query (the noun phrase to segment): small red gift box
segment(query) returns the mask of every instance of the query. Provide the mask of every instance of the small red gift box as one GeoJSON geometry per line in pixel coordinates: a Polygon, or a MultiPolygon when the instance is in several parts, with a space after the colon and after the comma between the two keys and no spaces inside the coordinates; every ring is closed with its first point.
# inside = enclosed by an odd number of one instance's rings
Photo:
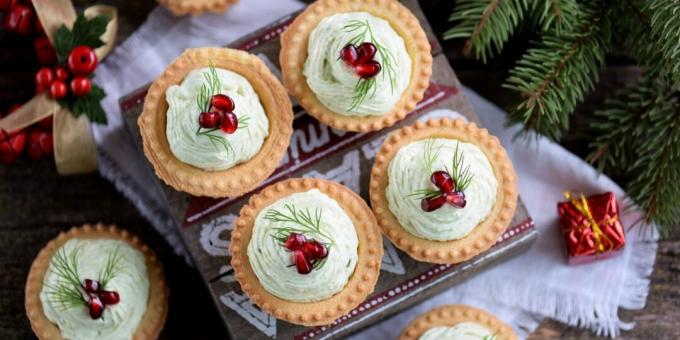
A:
{"type": "Polygon", "coordinates": [[[565,237],[568,254],[568,264],[575,264],[586,263],[601,259],[608,258],[619,253],[620,249],[625,245],[625,237],[619,216],[619,205],[614,194],[610,192],[588,197],[582,195],[578,198],[571,198],[570,193],[564,193],[568,201],[558,203],[558,211],[560,218],[560,227],[565,237]]]}

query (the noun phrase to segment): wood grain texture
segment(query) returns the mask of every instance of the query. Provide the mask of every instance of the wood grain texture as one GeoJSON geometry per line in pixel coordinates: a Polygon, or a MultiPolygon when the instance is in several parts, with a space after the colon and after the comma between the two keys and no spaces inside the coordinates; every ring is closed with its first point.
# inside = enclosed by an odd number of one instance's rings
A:
{"type": "MultiPolygon", "coordinates": [[[[226,338],[226,334],[214,306],[197,273],[172,253],[171,249],[125,198],[107,181],[95,174],[82,176],[61,177],[56,174],[52,160],[32,161],[24,156],[12,165],[0,165],[0,339],[29,339],[33,337],[23,306],[23,289],[30,265],[37,252],[53,237],[72,226],[89,222],[115,223],[137,234],[155,250],[164,264],[171,290],[168,322],[161,338],[174,339],[226,338]]],[[[680,329],[677,325],[680,318],[680,232],[675,232],[666,240],[660,242],[647,307],[639,311],[621,311],[622,319],[636,322],[636,329],[622,334],[622,339],[680,339],[680,329]]],[[[0,111],[5,112],[10,105],[31,96],[33,72],[37,69],[32,50],[32,42],[18,39],[0,31],[0,111]]],[[[499,86],[505,76],[504,71],[526,42],[514,41],[510,50],[486,65],[462,57],[459,53],[461,46],[448,42],[443,44],[450,62],[463,82],[501,106],[510,105],[512,97],[499,86]]],[[[81,1],[77,3],[104,3],[116,6],[120,10],[119,43],[140,25],[155,5],[155,1],[135,1],[109,0],[105,1],[81,1]]],[[[615,60],[614,65],[603,72],[596,92],[588,98],[583,108],[598,102],[614,85],[627,82],[639,70],[615,60]]],[[[555,321],[545,320],[530,339],[589,339],[595,336],[591,332],[566,326],[555,321]]],[[[446,21],[451,6],[448,0],[420,1],[437,33],[449,27],[446,21]]],[[[584,143],[575,132],[566,138],[566,146],[580,155],[585,152],[584,143]]],[[[580,117],[577,113],[574,120],[577,124],[580,117]]]]}

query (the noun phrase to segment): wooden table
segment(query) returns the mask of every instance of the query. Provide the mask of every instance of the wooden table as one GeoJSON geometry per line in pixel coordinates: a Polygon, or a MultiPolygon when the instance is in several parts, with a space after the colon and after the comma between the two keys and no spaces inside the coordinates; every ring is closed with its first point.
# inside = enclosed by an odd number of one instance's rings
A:
{"type": "MultiPolygon", "coordinates": [[[[161,338],[183,339],[224,338],[226,334],[213,305],[197,273],[179,258],[137,211],[110,183],[96,174],[66,177],[57,176],[52,159],[33,161],[24,156],[11,165],[0,165],[0,269],[0,339],[25,339],[33,336],[24,313],[23,294],[26,278],[31,262],[41,248],[61,231],[79,224],[101,222],[120,225],[138,235],[156,251],[164,264],[171,291],[169,316],[161,338]]],[[[680,316],[680,232],[675,232],[667,239],[660,242],[647,307],[639,311],[620,311],[623,319],[637,322],[637,326],[633,331],[624,333],[622,339],[680,338],[680,328],[676,326],[680,316]]],[[[27,99],[32,95],[32,79],[36,64],[32,57],[31,41],[23,41],[0,33],[0,111],[4,112],[14,102],[27,99]]],[[[455,44],[444,43],[449,59],[462,81],[499,105],[504,106],[510,103],[508,92],[499,88],[503,78],[503,70],[514,56],[510,51],[486,66],[461,57],[457,53],[460,49],[455,44]]],[[[154,6],[153,1],[135,1],[109,0],[105,1],[80,1],[112,4],[120,9],[120,25],[118,41],[122,41],[140,25],[154,6]]],[[[622,65],[603,71],[601,84],[583,107],[585,111],[613,86],[624,82],[639,71],[633,67],[622,65]]],[[[545,319],[531,338],[538,339],[562,337],[574,339],[593,338],[592,333],[545,319]]],[[[444,0],[421,2],[436,30],[440,33],[445,27],[449,5],[444,0]]],[[[565,145],[578,154],[585,153],[584,142],[573,133],[565,139],[565,145]]]]}

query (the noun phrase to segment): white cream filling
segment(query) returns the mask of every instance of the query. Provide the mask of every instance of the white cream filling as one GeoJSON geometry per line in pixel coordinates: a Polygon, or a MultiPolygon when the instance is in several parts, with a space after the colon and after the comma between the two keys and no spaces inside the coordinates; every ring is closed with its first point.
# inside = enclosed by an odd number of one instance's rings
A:
{"type": "Polygon", "coordinates": [[[309,191],[290,195],[261,210],[256,218],[247,251],[249,261],[254,272],[265,290],[282,299],[295,302],[312,302],[327,299],[343,289],[354,271],[358,258],[358,239],[352,220],[337,202],[318,190],[314,189],[309,191]],[[305,237],[332,244],[324,265],[304,275],[298,273],[293,261],[293,254],[272,237],[275,228],[288,227],[298,228],[297,224],[289,222],[277,222],[264,218],[271,209],[290,215],[285,205],[293,206],[297,211],[309,209],[313,217],[317,208],[321,213],[320,231],[325,235],[314,233],[305,233],[305,237]]]}
{"type": "Polygon", "coordinates": [[[87,278],[97,280],[101,272],[105,267],[109,255],[118,249],[120,269],[104,289],[119,292],[120,300],[117,304],[106,306],[101,317],[97,319],[92,319],[85,305],[66,309],[56,300],[51,287],[57,287],[62,277],[55,273],[54,256],[45,275],[40,297],[45,316],[60,329],[61,336],[65,339],[131,339],[145,313],[148,301],[149,291],[149,281],[145,258],[143,254],[123,241],[104,239],[97,240],[89,239],[71,239],[61,247],[68,256],[74,249],[79,248],[77,260],[79,273],[81,281],[87,278]]]}
{"type": "Polygon", "coordinates": [[[495,204],[498,184],[489,161],[481,149],[470,143],[460,143],[456,140],[439,138],[431,141],[433,150],[439,150],[438,156],[433,163],[431,171],[424,169],[423,160],[426,151],[428,140],[422,140],[410,143],[399,150],[389,165],[386,193],[389,208],[397,218],[402,227],[412,234],[425,239],[443,241],[463,238],[487,217],[495,204]],[[463,209],[447,204],[436,210],[429,212],[422,211],[420,198],[409,196],[417,190],[437,188],[430,181],[432,171],[452,169],[452,160],[457,144],[459,144],[459,151],[464,157],[463,167],[469,166],[469,170],[473,177],[471,182],[464,192],[467,203],[463,209]]]}
{"type": "MultiPolygon", "coordinates": [[[[401,97],[404,90],[408,87],[411,77],[412,65],[403,40],[387,21],[365,12],[351,12],[336,14],[322,19],[315,29],[311,32],[308,42],[308,53],[303,72],[306,77],[308,85],[323,105],[332,111],[343,115],[362,116],[372,116],[385,114],[391,110],[401,97]],[[346,26],[356,20],[368,23],[374,39],[388,51],[391,56],[393,72],[391,76],[382,54],[378,52],[373,58],[383,66],[381,72],[373,78],[376,82],[375,88],[369,92],[367,97],[357,106],[352,108],[353,101],[357,93],[356,88],[359,77],[353,69],[347,65],[345,61],[339,59],[340,51],[363,30],[350,31],[346,26]]],[[[371,42],[367,33],[361,42],[371,42]]]]}
{"type": "Polygon", "coordinates": [[[428,330],[420,336],[419,340],[485,340],[494,335],[490,330],[478,324],[471,322],[464,322],[451,327],[434,327],[428,330]]]}
{"type": "Polygon", "coordinates": [[[235,104],[234,112],[238,117],[249,116],[248,127],[241,126],[232,134],[227,134],[219,129],[211,133],[224,139],[232,147],[228,150],[220,142],[216,143],[206,136],[196,134],[199,127],[198,118],[201,112],[196,99],[202,85],[206,83],[204,73],[209,73],[209,68],[201,68],[190,72],[180,85],[170,86],[165,93],[168,104],[166,131],[167,139],[173,154],[181,161],[205,170],[225,170],[250,159],[259,152],[264,140],[268,136],[269,124],[267,117],[258,95],[246,78],[232,71],[218,68],[216,69],[221,86],[220,93],[230,96],[235,104]]]}

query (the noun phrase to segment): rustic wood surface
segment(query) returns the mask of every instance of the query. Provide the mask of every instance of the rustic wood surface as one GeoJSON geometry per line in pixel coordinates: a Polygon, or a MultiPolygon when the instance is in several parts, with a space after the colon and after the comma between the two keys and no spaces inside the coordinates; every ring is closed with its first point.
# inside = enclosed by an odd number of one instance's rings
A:
{"type": "MultiPolygon", "coordinates": [[[[23,291],[27,274],[32,260],[43,245],[62,231],[79,224],[98,222],[117,224],[137,234],[157,252],[165,266],[171,291],[170,313],[162,338],[184,339],[225,338],[226,334],[214,306],[197,273],[179,258],[127,200],[107,181],[96,174],[67,177],[57,176],[51,158],[35,162],[24,156],[11,165],[0,165],[0,339],[24,339],[33,337],[23,306],[23,291]]],[[[638,311],[621,311],[622,318],[627,321],[635,321],[637,325],[634,330],[621,334],[624,339],[667,339],[680,338],[680,329],[677,325],[680,318],[680,233],[676,230],[671,236],[660,242],[647,307],[638,311]]],[[[36,63],[32,55],[32,42],[18,39],[0,31],[0,112],[5,112],[11,104],[24,100],[32,95],[32,78],[36,63]]],[[[443,45],[461,81],[504,108],[511,103],[511,96],[499,86],[505,75],[504,70],[517,53],[514,48],[485,66],[458,55],[459,46],[448,42],[443,45]]],[[[107,3],[118,7],[120,12],[119,42],[133,32],[144,20],[156,3],[152,1],[109,0],[105,1],[81,1],[77,3],[107,3]]],[[[599,88],[587,101],[580,111],[585,113],[612,88],[629,80],[639,70],[626,65],[625,61],[617,60],[610,64],[617,65],[602,72],[599,88]]],[[[583,339],[596,337],[591,333],[546,319],[530,338],[535,339],[556,338],[583,339]]],[[[436,31],[441,33],[445,28],[450,1],[421,1],[436,31]]],[[[565,138],[564,145],[578,154],[586,153],[585,144],[577,132],[565,138]]],[[[578,113],[574,122],[576,132],[580,123],[578,113]]],[[[520,47],[525,43],[517,40],[514,45],[520,47]]]]}

